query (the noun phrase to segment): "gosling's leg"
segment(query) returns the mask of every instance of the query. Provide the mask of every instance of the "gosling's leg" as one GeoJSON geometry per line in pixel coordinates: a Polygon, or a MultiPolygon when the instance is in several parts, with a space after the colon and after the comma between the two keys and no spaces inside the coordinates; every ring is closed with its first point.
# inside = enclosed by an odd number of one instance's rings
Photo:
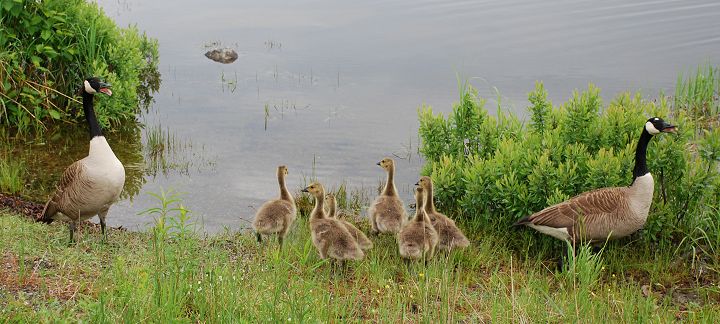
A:
{"type": "Polygon", "coordinates": [[[370,219],[371,227],[371,232],[369,232],[373,235],[378,235],[379,233],[378,227],[376,221],[376,219],[374,215],[371,215],[370,219]]]}
{"type": "Polygon", "coordinates": [[[256,235],[256,239],[258,243],[262,243],[262,235],[260,233],[256,232],[255,235],[256,235]]]}

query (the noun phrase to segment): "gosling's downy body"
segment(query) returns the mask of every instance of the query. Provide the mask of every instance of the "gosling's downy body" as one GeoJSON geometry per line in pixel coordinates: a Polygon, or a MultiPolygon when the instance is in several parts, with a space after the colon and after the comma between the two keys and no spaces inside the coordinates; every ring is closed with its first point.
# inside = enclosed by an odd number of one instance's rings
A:
{"type": "Polygon", "coordinates": [[[342,223],[348,231],[355,239],[362,250],[366,251],[373,247],[373,243],[362,231],[357,228],[351,223],[338,217],[336,206],[337,203],[334,194],[328,193],[325,197],[328,202],[329,211],[328,212],[328,217],[335,219],[342,223]]]}
{"type": "Polygon", "coordinates": [[[426,261],[432,258],[439,240],[436,229],[434,228],[423,207],[424,200],[422,188],[417,188],[415,193],[416,205],[416,214],[414,218],[404,224],[398,235],[399,252],[402,257],[407,259],[416,260],[420,259],[424,257],[426,261]]]}
{"type": "Polygon", "coordinates": [[[385,158],[377,164],[387,171],[387,181],[384,189],[380,195],[373,202],[368,210],[369,219],[373,234],[382,233],[390,233],[395,234],[399,232],[403,224],[407,219],[407,215],[404,208],[402,200],[398,196],[396,188],[394,184],[394,174],[395,170],[394,161],[389,158],[385,158]]]}
{"type": "Polygon", "coordinates": [[[609,239],[615,239],[627,236],[642,228],[646,222],[653,196],[654,186],[654,180],[646,165],[646,154],[647,146],[653,136],[665,132],[676,132],[676,127],[657,117],[653,117],[647,120],[644,126],[636,149],[635,164],[633,171],[633,181],[629,187],[615,187],[598,189],[580,194],[564,202],[546,208],[536,213],[518,220],[514,225],[525,225],[547,235],[563,240],[567,240],[572,242],[583,241],[598,245],[609,239]]]}
{"type": "Polygon", "coordinates": [[[258,242],[262,240],[262,235],[277,234],[280,246],[282,246],[283,241],[296,217],[296,206],[293,197],[288,190],[285,183],[285,178],[288,173],[287,167],[283,165],[277,168],[277,178],[280,190],[280,194],[279,198],[265,202],[258,210],[252,224],[254,230],[255,230],[258,242]]]}
{"type": "Polygon", "coordinates": [[[83,101],[83,109],[90,131],[91,137],[88,156],[71,164],[64,172],[54,193],[46,204],[42,213],[36,221],[49,223],[55,220],[69,220],[70,242],[74,242],[74,233],[78,222],[83,221],[98,215],[104,239],[106,235],[106,224],[105,219],[110,207],[119,197],[124,186],[125,178],[125,171],[123,165],[117,158],[103,135],[94,111],[94,95],[99,92],[111,96],[110,84],[102,82],[96,77],[85,79],[81,90],[83,101]]]}
{"type": "Polygon", "coordinates": [[[424,204],[424,210],[431,221],[438,234],[439,240],[437,248],[447,251],[457,248],[464,248],[469,246],[470,242],[459,228],[458,228],[453,220],[443,214],[438,212],[435,207],[433,197],[433,184],[431,178],[426,176],[422,176],[416,185],[420,186],[422,188],[425,195],[424,204]]]}
{"type": "Polygon", "coordinates": [[[337,220],[328,217],[324,210],[324,189],[320,183],[313,183],[302,190],[313,195],[316,201],[315,206],[310,216],[310,226],[312,242],[318,251],[321,258],[325,259],[329,258],[335,260],[343,261],[348,260],[360,260],[364,257],[364,253],[360,248],[357,242],[343,224],[337,220]]]}

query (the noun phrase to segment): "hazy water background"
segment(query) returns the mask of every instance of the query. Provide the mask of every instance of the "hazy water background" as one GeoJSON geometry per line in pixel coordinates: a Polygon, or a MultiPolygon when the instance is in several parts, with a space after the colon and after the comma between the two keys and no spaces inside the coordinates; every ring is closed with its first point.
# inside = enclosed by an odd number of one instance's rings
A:
{"type": "Polygon", "coordinates": [[[397,159],[397,184],[407,202],[412,201],[409,189],[416,181],[422,161],[417,155],[417,108],[428,103],[437,112],[448,112],[458,97],[456,72],[469,79],[486,99],[493,112],[498,89],[503,108],[523,115],[535,80],[543,80],[554,103],[564,102],[575,89],[585,89],[590,81],[600,87],[607,102],[620,91],[639,90],[651,98],[664,89],[671,93],[678,73],[691,71],[699,64],[720,64],[720,2],[708,0],[684,1],[532,1],[528,0],[450,1],[271,1],[103,0],[98,2],[121,27],[133,23],[159,41],[162,85],[149,114],[140,118],[147,124],[167,126],[178,139],[191,142],[191,152],[212,163],[199,163],[186,174],[171,172],[167,175],[148,176],[139,196],[118,203],[111,210],[108,223],[138,229],[150,220],[136,213],[155,204],[146,193],[159,191],[161,187],[184,192],[185,204],[201,219],[206,231],[244,227],[260,203],[278,194],[274,167],[285,163],[290,169],[288,184],[293,192],[314,173],[327,188],[345,182],[349,187],[373,190],[385,175],[375,163],[383,157],[395,154],[409,159],[397,159]],[[241,58],[229,65],[218,64],[202,56],[212,41],[237,49],[241,58]],[[266,106],[269,113],[266,130],[266,106]]]}

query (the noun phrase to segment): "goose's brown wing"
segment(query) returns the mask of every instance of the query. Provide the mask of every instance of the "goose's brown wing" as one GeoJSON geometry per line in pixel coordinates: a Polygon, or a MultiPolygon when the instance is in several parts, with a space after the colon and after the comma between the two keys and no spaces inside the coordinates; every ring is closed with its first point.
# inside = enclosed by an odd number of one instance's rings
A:
{"type": "Polygon", "coordinates": [[[583,222],[589,224],[593,223],[599,219],[614,213],[621,206],[624,199],[622,188],[603,188],[581,194],[569,200],[546,208],[526,218],[524,223],[529,223],[557,228],[569,228],[575,226],[582,217],[583,222]]]}
{"type": "Polygon", "coordinates": [[[74,188],[84,181],[80,180],[80,175],[84,170],[84,165],[82,160],[78,160],[65,169],[53,195],[46,204],[42,214],[38,217],[37,221],[41,221],[47,223],[52,223],[52,218],[58,211],[58,207],[61,201],[62,200],[67,198],[67,194],[76,191],[74,188]]]}

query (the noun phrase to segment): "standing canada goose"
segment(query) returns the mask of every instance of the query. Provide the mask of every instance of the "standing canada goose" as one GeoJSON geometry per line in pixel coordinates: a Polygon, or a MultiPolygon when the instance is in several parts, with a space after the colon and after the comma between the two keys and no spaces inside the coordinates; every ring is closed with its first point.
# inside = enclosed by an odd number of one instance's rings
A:
{"type": "Polygon", "coordinates": [[[286,187],[285,180],[288,170],[286,166],[282,165],[277,167],[277,178],[280,190],[279,198],[265,202],[258,210],[253,221],[252,226],[256,233],[257,242],[262,242],[262,235],[277,234],[280,247],[282,247],[284,239],[296,217],[296,206],[293,197],[286,187]]]}
{"type": "Polygon", "coordinates": [[[69,220],[70,242],[74,241],[74,232],[76,228],[77,222],[86,220],[96,215],[99,217],[103,238],[106,238],[106,224],[105,219],[110,207],[119,197],[124,185],[125,177],[125,171],[123,165],[117,158],[102,133],[94,111],[93,102],[94,94],[99,92],[111,96],[110,84],[102,82],[97,77],[92,77],[85,80],[81,89],[84,113],[88,124],[91,137],[88,156],[71,164],[64,172],[55,192],[46,204],[42,213],[37,220],[48,224],[55,220],[69,220]]]}
{"type": "Polygon", "coordinates": [[[423,208],[431,221],[438,234],[439,239],[438,248],[446,251],[450,251],[455,248],[462,248],[467,247],[471,244],[469,241],[459,228],[458,228],[453,220],[443,214],[438,212],[435,207],[433,197],[433,184],[431,178],[427,176],[422,176],[416,185],[422,188],[425,195],[423,208]]]}
{"type": "Polygon", "coordinates": [[[394,174],[395,170],[394,161],[390,158],[385,158],[377,164],[387,171],[387,179],[385,187],[381,194],[377,197],[368,210],[369,219],[371,224],[372,234],[382,233],[391,233],[395,234],[399,232],[402,226],[403,222],[407,220],[407,216],[402,201],[399,197],[394,182],[394,174]]]}
{"type": "Polygon", "coordinates": [[[580,194],[564,202],[546,208],[538,212],[517,221],[514,225],[526,225],[544,234],[563,240],[568,240],[572,242],[585,241],[596,244],[600,244],[606,240],[620,238],[631,234],[642,228],[646,222],[653,196],[654,186],[654,180],[647,168],[646,161],[646,154],[647,146],[652,137],[663,132],[676,132],[676,127],[657,117],[653,117],[647,120],[644,126],[636,149],[632,183],[627,187],[614,187],[598,189],[580,194]]]}
{"type": "Polygon", "coordinates": [[[339,218],[336,207],[337,202],[335,197],[333,193],[328,193],[325,197],[326,201],[327,199],[329,208],[328,217],[336,219],[343,224],[348,231],[355,239],[362,250],[366,251],[373,247],[373,244],[363,232],[357,228],[351,223],[345,220],[339,218]]]}
{"type": "Polygon", "coordinates": [[[414,218],[404,224],[398,235],[399,252],[402,258],[416,260],[421,259],[424,255],[426,261],[432,258],[439,240],[437,232],[431,222],[423,208],[423,189],[418,187],[415,192],[416,206],[416,213],[414,218]]]}
{"type": "Polygon", "coordinates": [[[328,218],[324,210],[324,189],[322,185],[318,183],[312,183],[301,191],[307,192],[313,195],[315,199],[315,206],[310,215],[310,226],[312,241],[322,259],[330,258],[334,260],[338,260],[342,262],[346,260],[360,260],[364,257],[364,253],[360,248],[357,242],[346,228],[337,220],[332,218],[328,218]]]}

